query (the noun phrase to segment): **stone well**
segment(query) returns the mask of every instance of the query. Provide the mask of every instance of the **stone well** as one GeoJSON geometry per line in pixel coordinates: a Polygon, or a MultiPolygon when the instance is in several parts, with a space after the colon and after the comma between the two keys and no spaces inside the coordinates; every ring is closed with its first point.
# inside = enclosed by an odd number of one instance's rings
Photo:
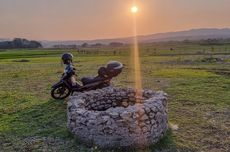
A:
{"type": "Polygon", "coordinates": [[[68,113],[68,129],[80,140],[88,144],[94,144],[104,148],[115,147],[141,147],[156,143],[164,134],[168,127],[167,120],[167,94],[161,91],[155,92],[148,90],[142,90],[142,97],[135,97],[136,92],[132,89],[125,89],[110,87],[83,93],[77,93],[69,99],[67,111],[68,113]]]}

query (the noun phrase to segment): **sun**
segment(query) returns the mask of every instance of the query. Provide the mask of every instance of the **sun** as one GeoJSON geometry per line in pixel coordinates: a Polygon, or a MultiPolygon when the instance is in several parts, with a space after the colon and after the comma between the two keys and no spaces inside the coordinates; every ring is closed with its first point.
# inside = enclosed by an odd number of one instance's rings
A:
{"type": "Polygon", "coordinates": [[[132,6],[131,9],[132,14],[133,13],[137,13],[138,11],[138,7],[136,6],[132,6]]]}

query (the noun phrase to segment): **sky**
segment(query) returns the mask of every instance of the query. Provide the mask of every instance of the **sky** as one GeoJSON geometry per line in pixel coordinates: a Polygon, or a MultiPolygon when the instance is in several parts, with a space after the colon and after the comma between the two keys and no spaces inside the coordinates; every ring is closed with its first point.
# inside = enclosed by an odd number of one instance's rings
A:
{"type": "MultiPolygon", "coordinates": [[[[10,38],[19,37],[37,40],[81,40],[115,38],[132,36],[133,32],[133,14],[129,11],[133,3],[133,0],[0,0],[0,38],[10,38]]],[[[137,31],[138,35],[145,35],[157,33],[169,32],[200,28],[230,28],[230,0],[135,0],[140,12],[136,13],[137,27],[137,31]]]]}

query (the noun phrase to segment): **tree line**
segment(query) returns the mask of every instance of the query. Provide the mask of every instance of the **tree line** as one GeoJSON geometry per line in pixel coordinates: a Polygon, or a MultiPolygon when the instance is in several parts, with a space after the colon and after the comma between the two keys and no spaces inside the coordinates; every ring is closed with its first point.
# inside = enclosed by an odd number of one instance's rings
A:
{"type": "Polygon", "coordinates": [[[112,42],[108,44],[97,43],[93,44],[84,43],[80,45],[69,45],[61,44],[55,45],[52,47],[57,48],[65,49],[69,49],[73,48],[71,49],[83,48],[87,48],[94,47],[92,48],[98,47],[102,47],[106,46],[113,47],[121,47],[125,45],[124,43],[116,42],[112,42]]]}
{"type": "Polygon", "coordinates": [[[16,38],[11,41],[4,41],[0,42],[0,49],[7,49],[22,48],[42,48],[42,44],[40,42],[36,41],[30,41],[26,39],[18,38],[16,38]]]}

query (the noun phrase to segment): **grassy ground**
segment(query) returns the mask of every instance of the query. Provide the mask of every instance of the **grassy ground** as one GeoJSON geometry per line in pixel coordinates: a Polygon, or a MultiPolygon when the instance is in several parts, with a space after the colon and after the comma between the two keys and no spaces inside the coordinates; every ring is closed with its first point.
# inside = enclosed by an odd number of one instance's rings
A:
{"type": "MultiPolygon", "coordinates": [[[[167,92],[169,96],[169,121],[171,127],[164,138],[158,144],[148,147],[144,150],[131,150],[134,151],[209,151],[213,152],[230,150],[230,81],[230,50],[228,46],[173,45],[173,50],[169,49],[171,45],[158,45],[154,46],[150,45],[143,45],[141,48],[142,78],[144,88],[149,88],[155,90],[163,90],[167,92]],[[221,61],[205,60],[210,57],[221,59],[221,61]]],[[[63,68],[60,63],[60,56],[63,52],[59,50],[0,50],[0,57],[0,151],[107,151],[102,150],[97,147],[88,147],[78,141],[70,134],[66,128],[66,101],[58,101],[51,98],[49,93],[51,85],[57,81],[62,72],[63,68]]],[[[77,69],[79,77],[91,75],[95,75],[98,67],[105,64],[108,60],[119,60],[125,64],[125,68],[122,74],[113,80],[114,85],[124,87],[133,86],[132,65],[128,46],[121,48],[103,48],[101,52],[100,49],[87,49],[86,55],[73,50],[72,51],[76,58],[74,63],[77,69]]]]}

